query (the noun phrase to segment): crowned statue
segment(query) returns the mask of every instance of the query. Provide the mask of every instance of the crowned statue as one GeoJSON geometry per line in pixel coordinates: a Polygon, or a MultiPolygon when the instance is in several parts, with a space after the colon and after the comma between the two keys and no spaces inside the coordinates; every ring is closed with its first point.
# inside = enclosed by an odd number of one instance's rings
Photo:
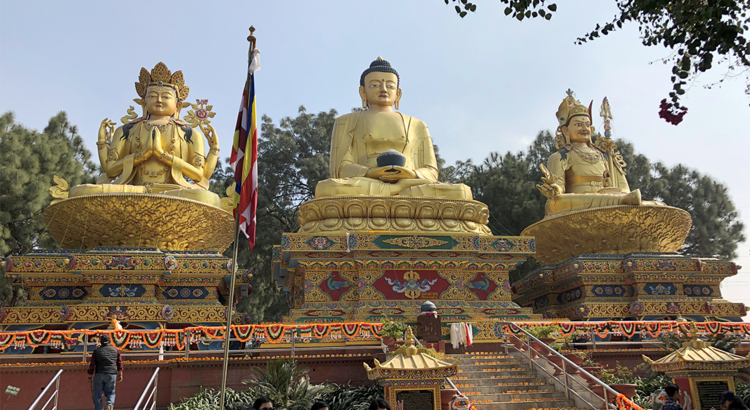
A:
{"type": "MultiPolygon", "coordinates": [[[[630,191],[624,169],[625,163],[610,136],[609,121],[605,122],[605,138],[598,137],[596,144],[592,142],[595,129],[592,125],[591,108],[580,103],[570,90],[556,112],[556,117],[559,125],[556,131],[556,152],[549,157],[547,167],[540,165],[544,175],[538,188],[548,199],[545,210],[547,216],[584,209],[615,205],[641,205],[640,190],[630,191]]],[[[606,118],[608,106],[606,99],[601,111],[606,118]]]]}
{"type": "Polygon", "coordinates": [[[128,112],[132,115],[122,118],[123,125],[114,129],[115,123],[107,118],[100,125],[97,144],[100,163],[103,172],[95,184],[81,185],[70,189],[70,197],[101,193],[158,193],[188,198],[213,205],[219,206],[219,197],[208,190],[209,181],[218,160],[219,146],[215,130],[208,122],[205,108],[195,106],[196,111],[204,112],[203,118],[197,117],[191,110],[190,123],[179,118],[181,109],[192,106],[185,101],[189,93],[189,88],[185,83],[182,71],[171,73],[165,64],[160,62],[150,72],[143,67],[135,86],[139,98],[133,100],[143,108],[143,115],[138,117],[131,108],[128,112]],[[203,135],[208,140],[209,150],[206,156],[203,135]]]}
{"type": "Polygon", "coordinates": [[[209,190],[209,180],[217,164],[219,149],[218,137],[209,120],[215,115],[205,99],[192,104],[186,102],[190,89],[185,83],[182,71],[172,72],[160,61],[150,72],[143,67],[135,86],[138,96],[134,101],[141,106],[142,114],[138,115],[132,106],[121,120],[123,125],[115,128],[115,123],[107,118],[99,126],[97,146],[102,172],[95,184],[83,184],[68,188],[67,182],[55,176],[50,192],[55,199],[44,214],[49,231],[60,246],[75,249],[85,249],[104,246],[155,247],[164,250],[200,250],[223,251],[232,241],[232,199],[222,198],[209,190]],[[184,119],[180,119],[180,110],[192,107],[184,119]]]}
{"type": "Polygon", "coordinates": [[[591,104],[587,107],[575,98],[570,89],[557,111],[556,152],[549,156],[547,166],[540,165],[543,174],[542,181],[537,187],[547,198],[544,219],[526,228],[521,235],[535,237],[537,248],[536,259],[543,263],[557,263],[579,254],[624,254],[630,252],[674,252],[680,248],[691,226],[691,217],[686,211],[668,206],[662,202],[642,200],[640,190],[630,190],[624,169],[626,165],[611,137],[611,107],[605,97],[601,106],[600,115],[604,120],[605,135],[596,134],[592,122],[591,104]]]}
{"type": "Polygon", "coordinates": [[[426,125],[419,119],[397,112],[402,94],[399,75],[389,62],[379,57],[360,76],[359,92],[363,110],[341,116],[336,120],[331,138],[330,173],[331,179],[321,181],[316,188],[316,198],[339,196],[355,196],[360,195],[383,196],[432,197],[472,200],[471,190],[465,184],[449,184],[438,182],[437,162],[432,141],[426,125]]]}

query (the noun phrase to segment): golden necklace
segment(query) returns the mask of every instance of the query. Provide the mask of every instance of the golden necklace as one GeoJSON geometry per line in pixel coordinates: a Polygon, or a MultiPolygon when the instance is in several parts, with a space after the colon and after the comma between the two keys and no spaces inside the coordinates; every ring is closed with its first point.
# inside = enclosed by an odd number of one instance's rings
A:
{"type": "Polygon", "coordinates": [[[579,148],[573,146],[572,149],[574,151],[578,154],[580,158],[586,162],[591,164],[595,164],[599,163],[603,161],[602,157],[598,150],[594,149],[589,152],[585,152],[579,148]]]}

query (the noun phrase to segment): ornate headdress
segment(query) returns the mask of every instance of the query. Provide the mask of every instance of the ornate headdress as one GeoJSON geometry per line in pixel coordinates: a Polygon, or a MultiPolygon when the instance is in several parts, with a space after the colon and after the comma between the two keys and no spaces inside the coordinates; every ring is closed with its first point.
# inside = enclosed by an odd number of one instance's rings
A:
{"type": "Polygon", "coordinates": [[[163,62],[160,62],[149,72],[145,67],[140,69],[139,82],[134,83],[136,90],[139,96],[143,99],[145,98],[148,86],[166,86],[175,89],[178,101],[185,101],[189,93],[189,87],[185,85],[182,71],[177,71],[173,75],[163,62]]]}
{"type": "Polygon", "coordinates": [[[571,118],[577,116],[588,116],[591,121],[590,108],[585,106],[573,96],[573,91],[569,89],[566,97],[560,105],[556,113],[556,116],[560,126],[566,126],[571,118]]]}
{"type": "MultiPolygon", "coordinates": [[[[556,117],[559,123],[555,135],[556,149],[560,149],[564,148],[570,151],[570,142],[567,137],[563,134],[562,129],[563,126],[567,126],[572,118],[576,116],[588,116],[591,121],[591,104],[588,108],[575,98],[572,90],[568,89],[567,91],[567,95],[560,105],[556,113],[556,117]]],[[[592,126],[592,133],[594,128],[592,126]]]]}
{"type": "Polygon", "coordinates": [[[366,75],[373,72],[379,72],[392,73],[396,75],[397,79],[397,83],[400,83],[400,78],[397,72],[391,65],[388,61],[382,59],[382,57],[378,57],[376,60],[371,63],[369,68],[362,73],[360,79],[360,86],[364,86],[364,80],[366,75]]]}

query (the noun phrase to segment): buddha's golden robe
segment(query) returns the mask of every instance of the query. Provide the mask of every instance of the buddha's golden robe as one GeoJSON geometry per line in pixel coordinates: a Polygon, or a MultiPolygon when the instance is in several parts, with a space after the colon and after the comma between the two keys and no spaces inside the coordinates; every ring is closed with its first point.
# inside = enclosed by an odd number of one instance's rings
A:
{"type": "Polygon", "coordinates": [[[117,173],[105,171],[98,179],[96,184],[85,184],[74,187],[70,190],[70,197],[93,194],[108,193],[156,193],[181,197],[195,200],[216,206],[221,206],[217,195],[208,190],[208,179],[202,176],[205,166],[204,143],[202,135],[182,122],[172,122],[162,125],[149,125],[146,120],[132,124],[128,124],[117,129],[109,147],[108,170],[115,162],[122,161],[121,171],[117,173]],[[135,157],[142,155],[154,132],[160,133],[163,151],[173,155],[172,165],[159,161],[158,154],[153,154],[146,160],[136,165],[135,157]],[[189,174],[202,177],[191,183],[185,179],[187,166],[191,168],[189,174]]]}
{"type": "Polygon", "coordinates": [[[555,183],[564,188],[564,195],[548,200],[545,207],[545,215],[549,215],[578,210],[606,206],[625,204],[637,205],[641,203],[639,190],[630,191],[624,172],[616,165],[611,155],[592,146],[591,151],[584,153],[586,159],[575,150],[561,149],[549,157],[547,167],[549,171],[555,178],[555,183]]]}
{"type": "Polygon", "coordinates": [[[471,200],[472,196],[469,187],[463,184],[447,184],[438,182],[438,169],[432,141],[425,123],[415,118],[400,113],[396,115],[376,114],[365,111],[360,111],[340,116],[335,122],[331,142],[330,171],[331,179],[319,182],[316,188],[316,198],[335,196],[373,195],[384,196],[396,195],[418,197],[441,197],[445,198],[471,200]],[[416,172],[417,178],[401,179],[393,184],[365,176],[369,168],[377,168],[377,156],[391,148],[403,154],[406,160],[404,167],[416,172]]]}

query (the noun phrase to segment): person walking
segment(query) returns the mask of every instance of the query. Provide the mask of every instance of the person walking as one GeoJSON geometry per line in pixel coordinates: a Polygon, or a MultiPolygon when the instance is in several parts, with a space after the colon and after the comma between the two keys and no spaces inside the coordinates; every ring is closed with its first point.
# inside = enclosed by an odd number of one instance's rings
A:
{"type": "Polygon", "coordinates": [[[123,371],[121,355],[118,349],[110,344],[110,337],[107,333],[100,336],[100,346],[93,351],[88,372],[93,394],[93,399],[95,410],[103,410],[102,403],[102,394],[106,395],[107,406],[107,410],[113,410],[115,399],[115,386],[119,376],[119,381],[123,382],[123,371]]]}

